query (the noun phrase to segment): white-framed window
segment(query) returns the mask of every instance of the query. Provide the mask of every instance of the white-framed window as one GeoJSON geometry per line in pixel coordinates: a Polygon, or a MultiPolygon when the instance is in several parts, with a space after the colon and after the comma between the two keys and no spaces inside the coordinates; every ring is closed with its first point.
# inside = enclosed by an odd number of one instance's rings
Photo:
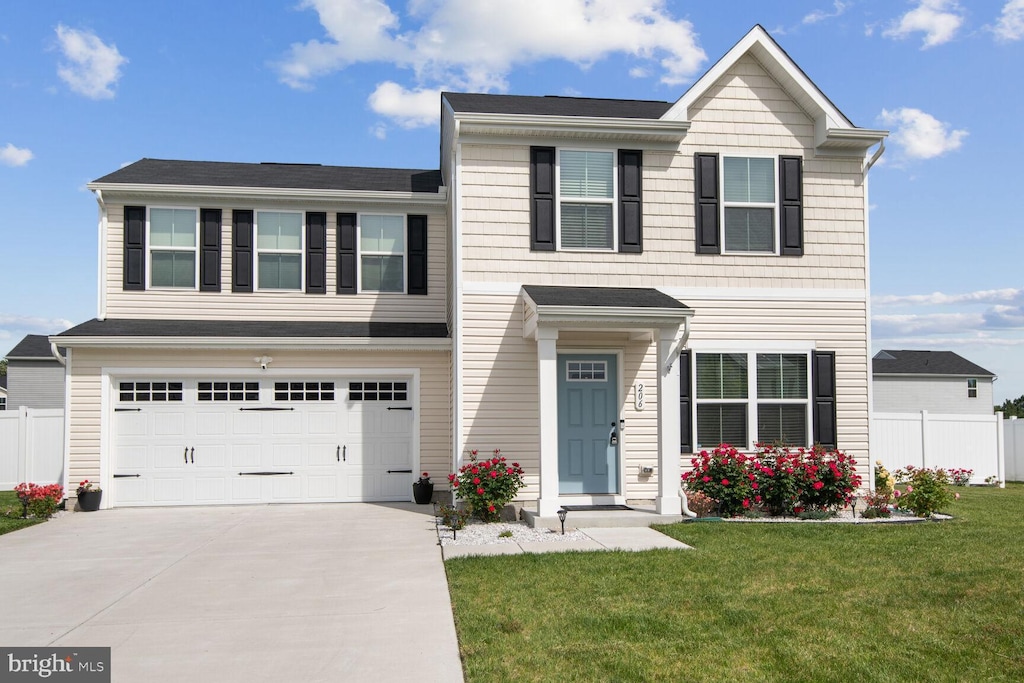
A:
{"type": "Polygon", "coordinates": [[[607,361],[577,361],[571,360],[566,362],[566,380],[574,382],[603,382],[607,380],[607,361]]]}
{"type": "Polygon", "coordinates": [[[359,271],[360,292],[404,293],[406,286],[405,280],[407,248],[406,241],[406,217],[402,215],[374,214],[359,214],[359,271]]]}
{"type": "Polygon", "coordinates": [[[6,410],[7,398],[6,396],[0,396],[0,411],[4,411],[6,410]]]}
{"type": "Polygon", "coordinates": [[[742,449],[750,449],[756,443],[784,443],[795,446],[809,446],[810,404],[809,397],[809,353],[770,353],[742,352],[695,353],[696,448],[712,448],[724,442],[742,449]]]}
{"type": "Polygon", "coordinates": [[[148,211],[147,232],[150,284],[150,288],[174,288],[195,289],[197,285],[198,259],[198,210],[193,208],[150,207],[148,211]]]}
{"type": "Polygon", "coordinates": [[[616,152],[611,150],[558,149],[557,180],[558,200],[557,204],[558,250],[614,251],[616,247],[616,152]]]}
{"type": "Polygon", "coordinates": [[[977,379],[971,378],[967,380],[967,386],[968,398],[977,398],[978,394],[977,385],[977,379]]]}
{"type": "Polygon", "coordinates": [[[725,253],[751,253],[772,254],[777,253],[778,220],[776,204],[777,170],[777,159],[770,157],[752,157],[723,155],[721,168],[722,180],[722,207],[723,244],[725,253]]]}
{"type": "Polygon", "coordinates": [[[301,290],[303,285],[303,265],[304,233],[303,216],[302,212],[278,211],[260,211],[256,212],[256,281],[258,290],[301,290]]]}

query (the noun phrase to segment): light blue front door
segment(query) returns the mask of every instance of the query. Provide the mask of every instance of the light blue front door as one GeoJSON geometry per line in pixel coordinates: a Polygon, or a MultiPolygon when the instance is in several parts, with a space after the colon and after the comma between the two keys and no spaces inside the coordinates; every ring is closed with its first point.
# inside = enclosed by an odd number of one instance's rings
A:
{"type": "Polygon", "coordinates": [[[617,359],[615,355],[559,354],[558,359],[559,488],[560,494],[607,494],[619,492],[619,472],[617,372],[617,359]]]}

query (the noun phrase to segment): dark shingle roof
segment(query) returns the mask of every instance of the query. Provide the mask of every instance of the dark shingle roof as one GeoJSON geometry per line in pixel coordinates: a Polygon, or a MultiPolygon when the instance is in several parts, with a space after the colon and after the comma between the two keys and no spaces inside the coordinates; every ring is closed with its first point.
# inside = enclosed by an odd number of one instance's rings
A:
{"type": "Polygon", "coordinates": [[[950,351],[906,350],[883,350],[874,356],[872,362],[873,374],[930,375],[948,375],[982,377],[996,377],[993,373],[950,351]]]}
{"type": "Polygon", "coordinates": [[[627,307],[648,308],[667,308],[688,309],[689,307],[670,296],[652,288],[571,287],[524,285],[524,289],[532,300],[539,306],[627,307]]]}
{"type": "Polygon", "coordinates": [[[7,376],[7,374],[0,375],[0,390],[6,391],[7,387],[7,376]]]}
{"type": "Polygon", "coordinates": [[[314,164],[249,163],[165,160],[145,158],[93,181],[99,183],[140,184],[301,189],[385,191],[436,193],[442,183],[439,170],[429,170],[325,166],[314,164]]]}
{"type": "Polygon", "coordinates": [[[457,113],[479,113],[607,117],[649,119],[659,119],[672,107],[674,103],[659,101],[606,99],[553,96],[532,96],[454,93],[446,92],[441,94],[457,113]]]}
{"type": "MultiPolygon", "coordinates": [[[[57,361],[53,357],[51,350],[50,343],[47,335],[27,335],[5,356],[9,359],[47,359],[57,361]]],[[[64,349],[59,349],[62,354],[64,349]]]]}
{"type": "Polygon", "coordinates": [[[294,338],[335,338],[358,337],[400,338],[446,338],[448,334],[447,325],[443,323],[354,322],[254,321],[109,319],[103,320],[93,319],[63,332],[60,336],[109,338],[122,336],[159,337],[294,338]]]}

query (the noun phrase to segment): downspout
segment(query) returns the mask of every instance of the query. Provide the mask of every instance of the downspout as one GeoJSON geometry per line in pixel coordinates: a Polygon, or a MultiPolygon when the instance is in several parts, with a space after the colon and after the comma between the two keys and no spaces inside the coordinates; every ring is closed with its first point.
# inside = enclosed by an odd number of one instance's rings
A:
{"type": "Polygon", "coordinates": [[[101,320],[105,319],[106,311],[106,285],[107,255],[106,251],[107,235],[107,208],[101,190],[95,188],[94,192],[98,205],[99,218],[98,223],[98,252],[97,295],[97,317],[101,320]]]}
{"type": "Polygon", "coordinates": [[[676,341],[669,355],[669,361],[667,370],[671,370],[672,365],[681,353],[682,348],[684,348],[690,335],[690,323],[691,315],[686,315],[683,320],[683,331],[679,338],[676,341]]]}
{"type": "Polygon", "coordinates": [[[875,471],[875,462],[872,456],[873,410],[872,334],[871,322],[870,253],[869,203],[868,172],[884,153],[885,143],[883,138],[880,143],[878,149],[865,164],[863,168],[863,204],[865,251],[865,280],[866,348],[867,393],[868,415],[868,481],[866,489],[870,491],[874,491],[875,471]]]}
{"type": "Polygon", "coordinates": [[[50,341],[50,347],[51,353],[54,358],[61,366],[66,368],[66,360],[60,353],[56,342],[51,340],[50,341]]]}
{"type": "Polygon", "coordinates": [[[869,160],[867,161],[863,171],[865,178],[868,172],[883,154],[885,149],[885,144],[884,139],[880,141],[879,147],[869,160]]]}

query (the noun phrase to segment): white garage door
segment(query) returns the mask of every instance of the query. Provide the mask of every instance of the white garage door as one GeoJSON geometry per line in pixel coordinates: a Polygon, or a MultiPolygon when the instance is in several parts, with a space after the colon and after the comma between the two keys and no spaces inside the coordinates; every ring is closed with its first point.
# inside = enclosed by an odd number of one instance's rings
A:
{"type": "Polygon", "coordinates": [[[399,501],[411,498],[414,411],[408,379],[354,378],[292,380],[195,378],[180,380],[152,378],[113,381],[113,506],[238,504],[282,502],[399,501]]]}

